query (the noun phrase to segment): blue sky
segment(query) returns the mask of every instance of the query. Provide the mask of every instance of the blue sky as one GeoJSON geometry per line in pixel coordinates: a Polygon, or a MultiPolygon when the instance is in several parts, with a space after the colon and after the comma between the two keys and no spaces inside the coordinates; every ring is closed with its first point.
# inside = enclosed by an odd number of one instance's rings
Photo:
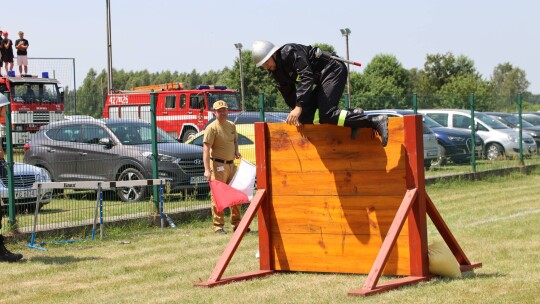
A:
{"type": "MultiPolygon", "coordinates": [[[[467,1],[463,0],[445,1],[412,0],[408,1],[290,1],[235,0],[224,1],[202,0],[195,1],[181,0],[111,0],[113,65],[115,69],[161,71],[168,70],[181,72],[218,70],[233,65],[238,53],[233,44],[240,42],[249,50],[254,40],[263,39],[278,44],[293,42],[305,44],[326,43],[333,45],[341,56],[345,56],[345,40],[339,31],[342,27],[352,30],[349,38],[350,58],[365,65],[377,54],[393,54],[407,68],[422,68],[427,54],[452,52],[456,55],[465,55],[474,61],[476,68],[487,80],[498,63],[509,62],[525,71],[530,82],[529,91],[540,95],[540,1],[526,0],[507,1],[493,0],[467,1]]],[[[29,57],[59,57],[76,58],[77,85],[81,84],[90,67],[100,71],[107,66],[106,0],[55,0],[49,1],[27,0],[9,7],[3,6],[0,29],[9,31],[11,40],[17,39],[17,32],[22,29],[30,42],[29,57]]],[[[362,71],[362,67],[352,67],[357,71],[362,71]]]]}

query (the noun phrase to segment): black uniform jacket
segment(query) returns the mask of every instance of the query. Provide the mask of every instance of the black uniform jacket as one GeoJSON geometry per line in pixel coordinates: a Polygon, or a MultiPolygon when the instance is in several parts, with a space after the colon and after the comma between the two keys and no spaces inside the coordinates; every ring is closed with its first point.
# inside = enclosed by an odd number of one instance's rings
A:
{"type": "Polygon", "coordinates": [[[326,61],[315,58],[315,48],[298,44],[291,43],[283,46],[275,52],[276,71],[270,72],[277,83],[278,89],[283,96],[285,101],[290,108],[294,108],[297,105],[303,107],[308,104],[315,85],[320,82],[320,72],[327,62],[326,61]]]}

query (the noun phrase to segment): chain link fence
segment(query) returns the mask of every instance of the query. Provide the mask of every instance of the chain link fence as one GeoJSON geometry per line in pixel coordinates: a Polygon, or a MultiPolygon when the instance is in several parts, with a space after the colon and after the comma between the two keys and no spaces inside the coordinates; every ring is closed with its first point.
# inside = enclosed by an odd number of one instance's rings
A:
{"type": "MultiPolygon", "coordinates": [[[[209,212],[210,205],[208,184],[203,181],[202,149],[194,140],[190,143],[178,143],[178,138],[156,128],[151,107],[133,107],[119,121],[104,124],[98,117],[71,117],[58,127],[34,135],[31,142],[23,148],[7,149],[12,157],[12,169],[8,171],[8,176],[2,176],[2,205],[4,229],[15,229],[20,232],[30,232],[34,223],[36,207],[38,211],[37,231],[42,232],[69,228],[89,232],[96,215],[96,207],[100,199],[96,190],[69,190],[69,181],[96,180],[110,181],[161,178],[168,180],[161,189],[155,186],[121,188],[103,191],[101,215],[105,224],[135,219],[157,219],[159,212],[159,193],[162,193],[163,212],[171,217],[188,212],[209,212]],[[40,193],[42,205],[36,206],[36,192],[29,188],[35,182],[49,179],[66,181],[66,189],[50,190],[40,193]],[[50,145],[53,138],[56,145],[50,145]],[[133,119],[128,122],[125,117],[133,119]]],[[[435,161],[427,168],[426,178],[540,164],[540,159],[537,150],[540,132],[536,132],[534,128],[525,128],[525,122],[518,119],[516,127],[511,127],[505,137],[512,145],[512,151],[502,150],[500,155],[494,158],[487,157],[494,142],[483,138],[483,121],[462,118],[459,127],[457,118],[444,121],[441,114],[430,117],[444,126],[455,127],[466,131],[469,143],[464,153],[472,153],[473,134],[483,139],[481,151],[464,162],[453,161],[451,155],[446,152],[447,162],[435,161]]],[[[395,104],[401,109],[422,112],[434,109],[433,104],[440,103],[440,99],[422,96],[407,96],[403,97],[374,97],[352,100],[351,105],[369,110],[396,109],[395,104]],[[377,106],[363,107],[364,104],[377,106]]],[[[246,96],[246,111],[269,113],[270,112],[289,112],[279,96],[246,96]]],[[[255,142],[249,128],[245,130],[239,127],[239,134],[247,139],[242,145],[244,155],[255,154],[255,142]]],[[[476,111],[474,96],[459,96],[454,98],[462,103],[461,112],[470,114],[471,108],[476,111]]],[[[515,110],[506,112],[524,112],[516,96],[512,99],[515,110]]],[[[484,111],[485,100],[479,100],[480,108],[484,111]]],[[[91,101],[93,96],[77,96],[91,101]]],[[[74,109],[68,109],[65,114],[75,114],[74,109]]],[[[174,120],[168,120],[169,125],[174,129],[174,120]]],[[[11,132],[11,126],[7,126],[7,132],[11,132]]],[[[102,103],[101,97],[94,102],[102,103]]],[[[345,97],[340,104],[346,104],[345,97]]]]}

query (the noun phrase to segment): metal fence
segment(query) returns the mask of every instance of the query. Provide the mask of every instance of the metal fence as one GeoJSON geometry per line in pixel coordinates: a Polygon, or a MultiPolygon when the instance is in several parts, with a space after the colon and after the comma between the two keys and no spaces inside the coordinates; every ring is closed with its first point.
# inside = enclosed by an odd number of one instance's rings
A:
{"type": "MultiPolygon", "coordinates": [[[[66,182],[66,189],[42,191],[42,205],[37,207],[39,212],[37,227],[38,232],[70,228],[88,232],[95,217],[97,194],[96,189],[84,190],[70,189],[69,181],[98,180],[107,181],[141,179],[165,179],[169,181],[162,187],[163,213],[171,215],[200,210],[208,210],[210,205],[208,184],[203,181],[202,148],[194,144],[167,142],[168,134],[156,128],[156,100],[153,94],[149,94],[150,106],[145,108],[122,109],[130,112],[118,121],[105,124],[98,119],[81,117],[71,117],[66,122],[56,123],[61,127],[49,129],[45,138],[43,128],[24,149],[14,149],[8,145],[5,150],[10,168],[7,177],[2,177],[2,204],[4,229],[16,229],[20,232],[30,232],[34,223],[34,213],[36,206],[36,192],[28,188],[35,182],[45,181],[48,174],[56,181],[66,182]],[[126,117],[146,121],[125,123],[126,117]],[[130,127],[138,126],[133,134],[129,134],[130,127]],[[45,168],[48,172],[44,173],[40,168],[45,168]]],[[[158,200],[160,192],[158,186],[119,188],[103,191],[103,223],[135,219],[157,217],[159,210],[158,200]]],[[[510,155],[505,155],[493,160],[487,159],[484,145],[483,152],[472,158],[472,162],[459,163],[450,161],[429,166],[426,177],[520,166],[531,164],[540,164],[540,158],[537,153],[523,153],[526,146],[518,145],[520,150],[510,155]]],[[[248,110],[261,112],[261,117],[273,111],[288,111],[280,107],[269,107],[274,103],[267,103],[263,94],[246,98],[256,99],[259,105],[248,110]]],[[[416,112],[427,108],[421,105],[425,98],[411,96],[398,99],[409,101],[408,109],[416,112]]],[[[252,135],[239,133],[247,138],[244,149],[255,155],[255,146],[252,135]]],[[[465,111],[475,111],[474,96],[468,96],[465,111]]],[[[516,112],[522,112],[520,100],[516,97],[516,112]]],[[[478,136],[476,128],[468,128],[470,136],[478,136]]],[[[518,133],[533,135],[518,126],[518,133]]],[[[522,137],[512,139],[519,144],[525,143],[522,137]]],[[[8,122],[7,133],[13,132],[12,127],[8,122]]],[[[175,121],[170,119],[171,128],[175,128],[175,121]]],[[[538,142],[538,133],[534,139],[538,142]]]]}

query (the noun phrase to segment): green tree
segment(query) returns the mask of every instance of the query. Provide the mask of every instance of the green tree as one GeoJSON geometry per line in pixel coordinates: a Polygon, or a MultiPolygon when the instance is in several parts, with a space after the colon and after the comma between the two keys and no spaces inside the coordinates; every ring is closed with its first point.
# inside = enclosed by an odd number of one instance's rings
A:
{"type": "Polygon", "coordinates": [[[369,109],[394,108],[400,108],[409,107],[409,103],[405,97],[409,87],[409,73],[402,65],[395,56],[386,54],[380,54],[375,56],[372,60],[366,67],[362,76],[351,75],[351,79],[352,99],[352,105],[355,107],[361,107],[369,109]]]}
{"type": "Polygon", "coordinates": [[[421,90],[422,94],[434,94],[450,81],[452,77],[465,76],[469,76],[469,75],[480,78],[480,74],[475,70],[474,61],[465,56],[461,55],[456,58],[451,52],[444,54],[427,54],[423,72],[420,73],[419,82],[416,86],[421,90]]]}
{"type": "Polygon", "coordinates": [[[440,102],[437,107],[447,108],[470,109],[470,96],[473,92],[475,96],[475,110],[482,111],[494,110],[492,101],[493,99],[489,83],[480,79],[474,75],[459,75],[447,79],[446,84],[440,89],[436,95],[440,102]]]}
{"type": "Polygon", "coordinates": [[[513,67],[511,63],[506,62],[498,65],[495,67],[491,76],[491,81],[494,95],[497,96],[496,102],[500,108],[512,108],[516,103],[516,98],[517,94],[525,92],[530,83],[526,78],[526,72],[516,67],[513,67]]]}

